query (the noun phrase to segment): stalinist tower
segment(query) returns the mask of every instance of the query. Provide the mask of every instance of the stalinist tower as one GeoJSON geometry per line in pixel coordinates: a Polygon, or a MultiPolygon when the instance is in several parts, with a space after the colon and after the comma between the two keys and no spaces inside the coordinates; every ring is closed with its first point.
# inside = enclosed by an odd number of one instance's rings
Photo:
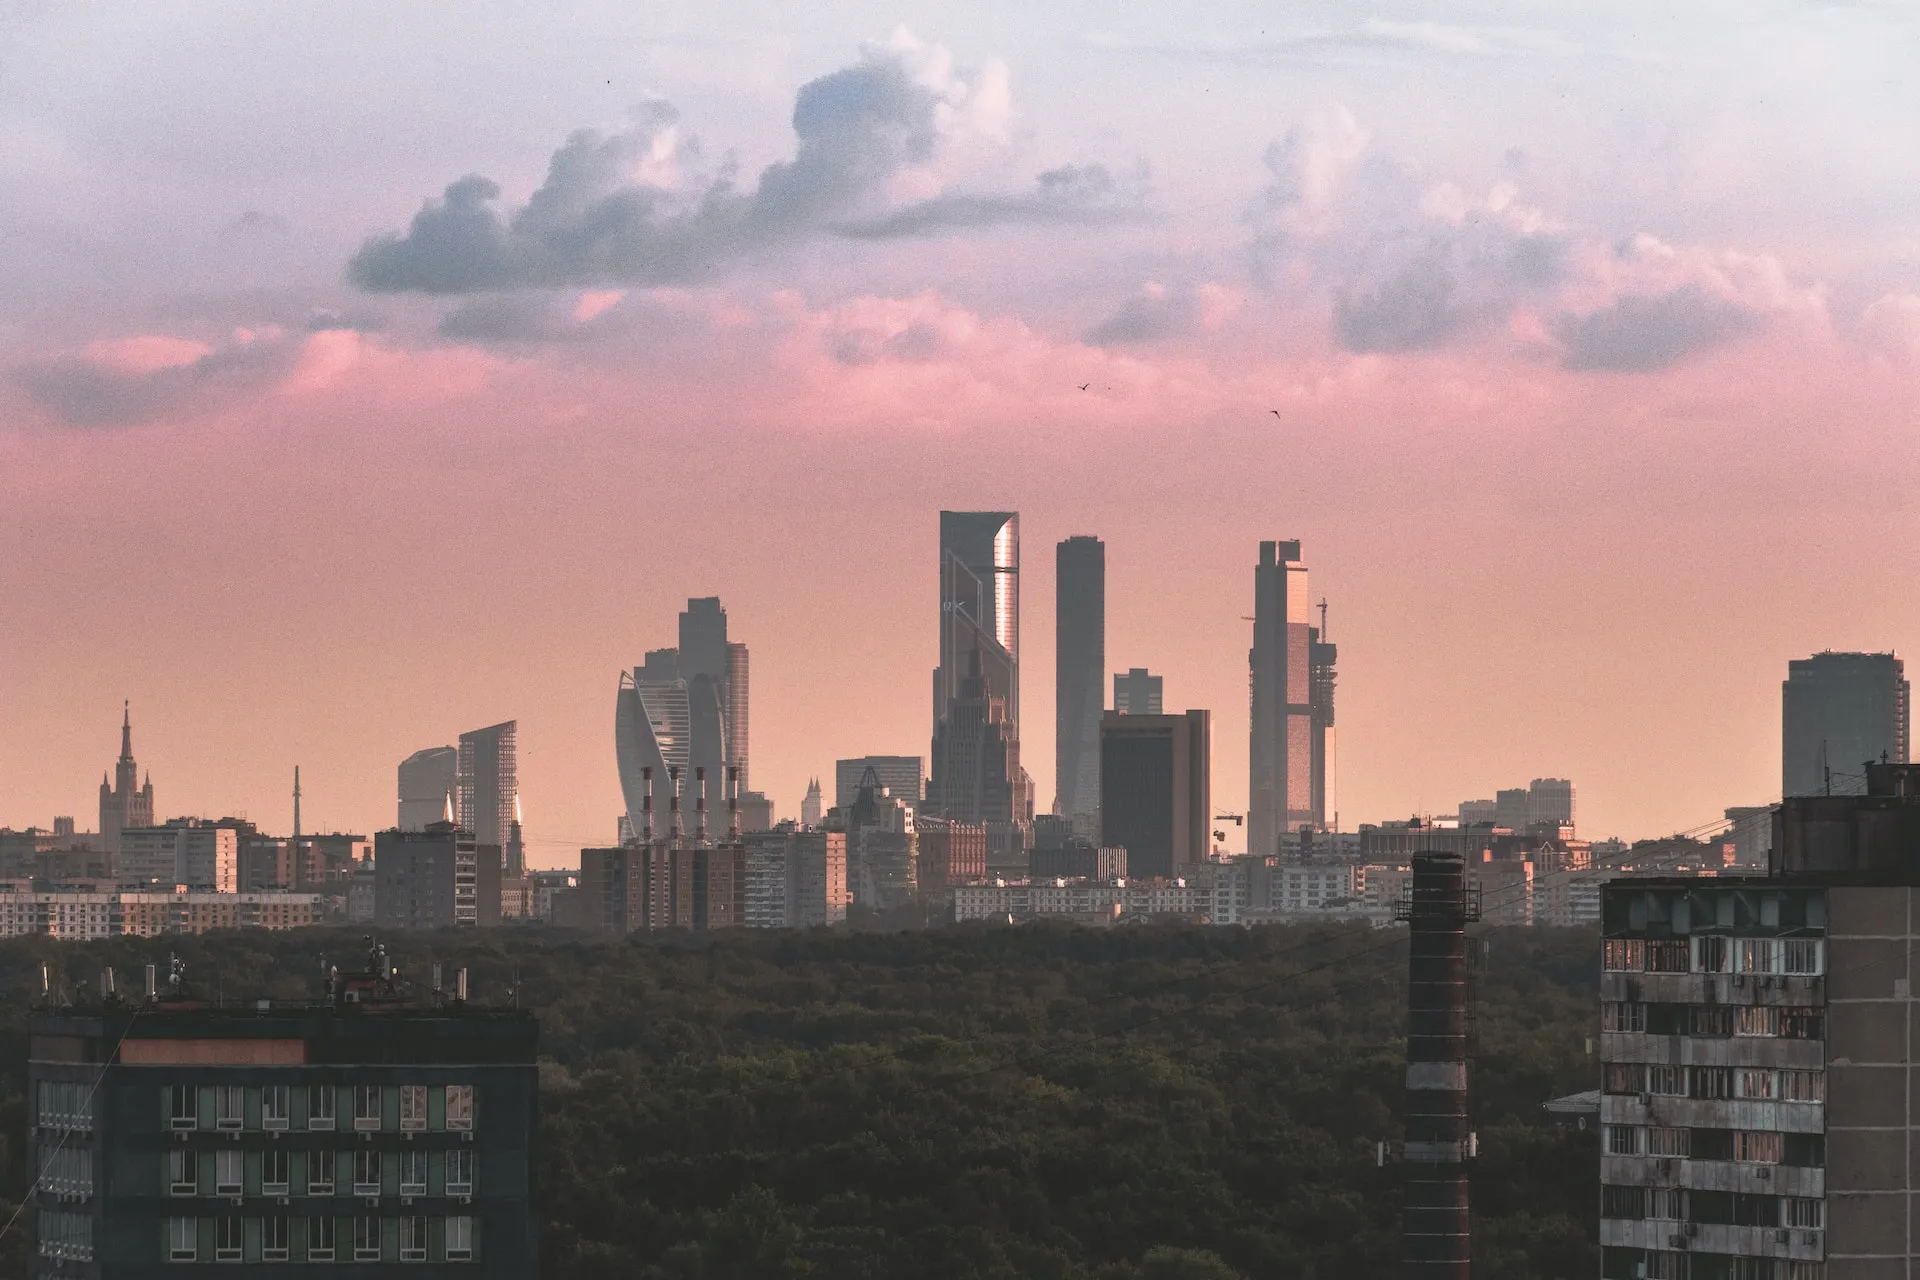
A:
{"type": "Polygon", "coordinates": [[[138,787],[137,766],[131,749],[130,706],[123,709],[122,746],[111,787],[104,776],[100,791],[99,829],[107,851],[116,857],[120,851],[120,833],[127,828],[152,826],[154,819],[153,790],[150,777],[138,787]]]}

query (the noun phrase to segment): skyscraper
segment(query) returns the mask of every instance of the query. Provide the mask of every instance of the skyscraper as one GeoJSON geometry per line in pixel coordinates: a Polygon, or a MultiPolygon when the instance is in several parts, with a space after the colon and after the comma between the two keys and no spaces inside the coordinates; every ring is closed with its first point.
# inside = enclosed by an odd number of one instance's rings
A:
{"type": "Polygon", "coordinates": [[[864,774],[870,769],[893,797],[919,809],[923,801],[925,782],[923,758],[917,756],[870,755],[837,760],[835,771],[835,804],[844,809],[854,804],[864,774]]]}
{"type": "Polygon", "coordinates": [[[1327,830],[1329,823],[1329,734],[1334,724],[1337,647],[1326,638],[1326,601],[1321,602],[1321,627],[1309,628],[1309,700],[1311,708],[1311,820],[1316,830],[1327,830]]]}
{"type": "Polygon", "coordinates": [[[1541,824],[1574,825],[1574,785],[1568,778],[1536,778],[1531,781],[1528,791],[1528,825],[1541,824]]]}
{"type": "Polygon", "coordinates": [[[1313,730],[1310,672],[1311,629],[1307,569],[1300,561],[1299,541],[1261,541],[1256,569],[1254,642],[1250,654],[1250,719],[1248,849],[1253,855],[1278,853],[1282,835],[1314,821],[1312,756],[1313,730]]]}
{"type": "Polygon", "coordinates": [[[106,852],[117,855],[120,850],[120,834],[124,829],[151,827],[154,823],[154,801],[150,775],[141,785],[131,746],[130,721],[130,703],[123,704],[123,726],[121,752],[115,768],[111,786],[104,775],[100,790],[100,809],[99,828],[106,852]]]}
{"type": "Polygon", "coordinates": [[[1103,703],[1105,664],[1105,544],[1093,536],[1075,536],[1058,543],[1056,562],[1056,811],[1061,816],[1093,815],[1099,804],[1099,729],[1103,703]]]}
{"type": "Polygon", "coordinates": [[[459,751],[451,746],[439,746],[415,752],[398,766],[397,777],[398,807],[398,829],[405,831],[420,831],[433,822],[454,820],[456,816],[459,766],[459,751]]]}
{"type": "Polygon", "coordinates": [[[517,811],[517,721],[509,721],[459,735],[456,822],[460,829],[471,833],[478,844],[501,849],[506,845],[517,811]]]}
{"type": "Polygon", "coordinates": [[[809,785],[800,807],[800,824],[802,828],[810,829],[817,828],[821,823],[823,816],[822,795],[819,780],[815,778],[809,780],[809,785]]]}
{"type": "Polygon", "coordinates": [[[1152,674],[1146,668],[1131,668],[1128,672],[1114,674],[1114,711],[1121,714],[1148,715],[1163,715],[1163,678],[1152,674]]]}
{"type": "Polygon", "coordinates": [[[1167,878],[1183,874],[1188,867],[1206,860],[1209,852],[1210,794],[1210,716],[1206,710],[1190,710],[1182,716],[1108,713],[1102,718],[1102,765],[1101,846],[1126,849],[1127,874],[1143,878],[1167,878]]]}
{"type": "Polygon", "coordinates": [[[1782,795],[1857,794],[1863,791],[1865,762],[1907,763],[1910,743],[1910,698],[1901,660],[1892,653],[1824,652],[1789,662],[1789,675],[1782,688],[1782,795]]]}
{"type": "Polygon", "coordinates": [[[629,824],[638,831],[644,792],[643,769],[652,768],[658,808],[664,808],[673,768],[679,768],[682,787],[691,804],[696,769],[706,768],[709,780],[725,779],[729,765],[736,768],[744,805],[755,801],[747,789],[748,648],[727,638],[727,617],[718,597],[690,598],[679,618],[679,647],[646,651],[644,663],[621,673],[616,705],[616,755],[629,824]]]}
{"type": "Polygon", "coordinates": [[[1031,781],[1018,763],[1019,685],[1019,548],[1017,512],[942,512],[940,520],[940,665],[933,673],[934,743],[928,809],[945,817],[1014,826],[1031,820],[1031,781]],[[986,743],[981,726],[992,724],[993,749],[1007,770],[1004,787],[984,781],[991,769],[975,748],[986,743]],[[961,812],[941,808],[948,803],[990,806],[988,811],[961,812]],[[968,723],[949,735],[947,723],[958,707],[968,723]],[[942,775],[944,760],[961,771],[951,779],[942,775]]]}

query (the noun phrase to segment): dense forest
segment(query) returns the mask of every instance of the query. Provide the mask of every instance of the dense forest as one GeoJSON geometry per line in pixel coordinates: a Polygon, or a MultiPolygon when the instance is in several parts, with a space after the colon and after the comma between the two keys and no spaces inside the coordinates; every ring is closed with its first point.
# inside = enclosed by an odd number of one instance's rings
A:
{"type": "MultiPolygon", "coordinates": [[[[1397,1274],[1398,1168],[1376,1166],[1376,1143],[1399,1136],[1405,934],[1352,929],[1030,926],[907,932],[737,933],[595,941],[564,931],[533,928],[384,938],[404,969],[421,975],[432,960],[471,967],[475,1000],[517,999],[541,1014],[543,1274],[579,1280],[880,1280],[1228,1280],[1232,1277],[1382,1277],[1397,1274]]],[[[1501,1280],[1595,1275],[1596,1143],[1547,1124],[1542,1101],[1593,1086],[1598,942],[1590,930],[1488,930],[1479,935],[1474,1103],[1481,1150],[1473,1172],[1477,1274],[1501,1280]]],[[[202,982],[230,999],[296,999],[317,992],[322,957],[357,958],[362,939],[348,931],[250,932],[166,940],[119,939],[85,946],[20,939],[0,945],[0,1177],[8,1215],[26,1188],[23,1023],[45,959],[79,988],[108,963],[127,973],[175,948],[202,982]]],[[[0,1273],[24,1274],[17,1228],[0,1245],[0,1273]]]]}

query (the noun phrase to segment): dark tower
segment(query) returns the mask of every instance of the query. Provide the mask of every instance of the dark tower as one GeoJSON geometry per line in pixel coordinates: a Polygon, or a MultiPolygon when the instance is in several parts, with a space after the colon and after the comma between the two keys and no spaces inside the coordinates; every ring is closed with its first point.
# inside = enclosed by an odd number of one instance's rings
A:
{"type": "Polygon", "coordinates": [[[1065,817],[1094,814],[1100,798],[1100,726],[1104,700],[1105,658],[1105,544],[1095,537],[1075,536],[1058,543],[1056,582],[1056,812],[1065,817]]]}
{"type": "Polygon", "coordinates": [[[1415,854],[1410,899],[1396,907],[1396,916],[1410,923],[1404,1162],[1403,1258],[1406,1280],[1470,1280],[1469,1192],[1466,1162],[1473,1146],[1468,1109],[1468,968],[1465,924],[1478,913],[1470,910],[1463,859],[1456,854],[1415,854]]]}

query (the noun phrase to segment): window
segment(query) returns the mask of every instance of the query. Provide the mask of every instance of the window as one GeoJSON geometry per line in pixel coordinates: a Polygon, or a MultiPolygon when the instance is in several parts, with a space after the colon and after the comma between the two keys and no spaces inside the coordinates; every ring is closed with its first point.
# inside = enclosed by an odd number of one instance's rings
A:
{"type": "Polygon", "coordinates": [[[195,1086],[175,1085],[170,1088],[170,1126],[176,1130],[189,1130],[197,1127],[198,1091],[195,1086]]]}
{"type": "Polygon", "coordinates": [[[336,1156],[335,1151],[322,1149],[310,1153],[308,1167],[308,1194],[318,1196],[334,1195],[336,1156]]]}
{"type": "Polygon", "coordinates": [[[262,1194],[268,1196],[285,1196],[290,1194],[291,1154],[285,1149],[273,1149],[262,1152],[262,1194]]]}
{"type": "Polygon", "coordinates": [[[1634,1126],[1609,1125],[1607,1129],[1607,1150],[1610,1155],[1634,1155],[1640,1152],[1640,1130],[1634,1126]]]}
{"type": "Polygon", "coordinates": [[[1740,1036],[1778,1036],[1780,1027],[1780,1009],[1769,1006],[1742,1006],[1735,1010],[1734,1034],[1740,1036]]]}
{"type": "Polygon", "coordinates": [[[1735,1131],[1733,1160],[1742,1162],[1763,1163],[1779,1163],[1781,1159],[1781,1134],[1777,1132],[1759,1131],[1735,1131]]]}
{"type": "Polygon", "coordinates": [[[1647,942],[1645,948],[1646,970],[1650,972],[1667,973],[1684,973],[1689,971],[1689,942],[1683,938],[1647,942]]]}
{"type": "Polygon", "coordinates": [[[1781,1071],[1779,1078],[1779,1096],[1782,1100],[1820,1102],[1824,1100],[1824,1073],[1817,1071],[1781,1071]]]}
{"type": "Polygon", "coordinates": [[[400,1261],[405,1262],[424,1262],[427,1257],[427,1221],[424,1217],[408,1216],[400,1218],[400,1261]]]}
{"type": "Polygon", "coordinates": [[[223,1216],[216,1220],[215,1247],[215,1262],[241,1261],[243,1257],[243,1228],[241,1219],[236,1216],[223,1216]]]}
{"type": "Polygon", "coordinates": [[[243,1194],[244,1185],[243,1180],[244,1157],[242,1152],[237,1150],[223,1150],[216,1153],[215,1165],[216,1171],[215,1194],[222,1196],[239,1196],[243,1194]]]}
{"type": "Polygon", "coordinates": [[[1819,939],[1785,939],[1780,942],[1780,972],[1788,974],[1818,974],[1822,972],[1821,959],[1821,945],[1819,939]]]}
{"type": "Polygon", "coordinates": [[[1631,1186],[1602,1185],[1602,1217],[1616,1219],[1640,1219],[1645,1217],[1645,1188],[1631,1186]]]}
{"type": "Polygon", "coordinates": [[[167,1177],[170,1194],[176,1196],[191,1196],[197,1193],[197,1180],[193,1154],[184,1150],[172,1150],[167,1153],[167,1177]]]}
{"type": "Polygon", "coordinates": [[[196,1261],[198,1236],[197,1221],[191,1218],[176,1217],[168,1219],[168,1255],[170,1262],[196,1261]]]}
{"type": "Polygon", "coordinates": [[[336,1094],[334,1087],[329,1085],[309,1087],[308,1129],[313,1130],[331,1130],[335,1128],[336,1094]]]}
{"type": "Polygon", "coordinates": [[[1669,1221],[1687,1221],[1688,1193],[1685,1189],[1669,1188],[1648,1189],[1646,1218],[1669,1221]]]}
{"type": "Polygon", "coordinates": [[[1687,1274],[1687,1255],[1680,1252],[1648,1250],[1644,1260],[1644,1280],[1684,1280],[1687,1274]]]}
{"type": "Polygon", "coordinates": [[[290,1126],[290,1087],[283,1085],[263,1087],[262,1092],[262,1128],[269,1130],[287,1130],[290,1126]]]}
{"type": "Polygon", "coordinates": [[[1786,1203],[1785,1223],[1788,1227],[1802,1229],[1821,1229],[1824,1225],[1824,1203],[1821,1199],[1803,1198],[1787,1198],[1786,1203]]]}
{"type": "Polygon", "coordinates": [[[1754,1069],[1744,1068],[1737,1071],[1735,1077],[1737,1097],[1754,1099],[1769,1099],[1774,1097],[1775,1078],[1774,1072],[1768,1069],[1754,1069]]]}
{"type": "Polygon", "coordinates": [[[245,1110],[245,1092],[242,1086],[217,1086],[215,1090],[217,1127],[224,1130],[240,1129],[244,1126],[245,1110]]]}
{"type": "Polygon", "coordinates": [[[1727,937],[1719,936],[1705,936],[1694,939],[1696,951],[1696,967],[1699,972],[1722,973],[1729,971],[1730,950],[1727,937]]]}
{"type": "Polygon", "coordinates": [[[445,1256],[447,1261],[469,1261],[473,1255],[473,1219],[467,1216],[456,1216],[447,1218],[445,1225],[445,1256]]]}
{"type": "Polygon", "coordinates": [[[1782,1008],[1780,1012],[1778,1033],[1782,1038],[1801,1039],[1821,1039],[1824,1035],[1824,1017],[1818,1010],[1804,1008],[1782,1008]]]}
{"type": "Polygon", "coordinates": [[[1729,1280],[1779,1280],[1779,1263],[1775,1258],[1743,1256],[1735,1256],[1731,1258],[1731,1266],[1727,1273],[1729,1280]]]}
{"type": "Polygon", "coordinates": [[[1647,1092],[1657,1095],[1685,1097],[1687,1093],[1686,1068],[1680,1066],[1655,1064],[1647,1066],[1647,1092]]]}
{"type": "Polygon", "coordinates": [[[262,1220],[262,1257],[264,1261],[287,1261],[290,1256],[290,1232],[288,1219],[279,1215],[262,1220]]]}
{"type": "Polygon", "coordinates": [[[471,1195],[473,1190],[474,1155],[473,1150],[463,1148],[446,1151],[445,1156],[445,1195],[471,1195]]]}
{"type": "Polygon", "coordinates": [[[425,1195],[427,1190],[427,1152],[414,1150],[402,1152],[400,1159],[400,1180],[399,1193],[404,1196],[415,1195],[425,1195]]]}
{"type": "Polygon", "coordinates": [[[1608,939],[1603,944],[1603,967],[1610,971],[1640,971],[1644,969],[1644,941],[1637,939],[1608,939]]]}
{"type": "Polygon", "coordinates": [[[1638,1094],[1646,1091],[1647,1069],[1643,1063],[1609,1063],[1604,1068],[1603,1081],[1605,1092],[1612,1094],[1638,1094]]]}
{"type": "Polygon", "coordinates": [[[1824,1263],[1805,1261],[1787,1261],[1784,1274],[1785,1280],[1825,1280],[1826,1275],[1824,1263]]]}
{"type": "Polygon", "coordinates": [[[358,1196],[378,1196],[381,1186],[381,1156],[379,1152],[369,1151],[359,1151],[354,1153],[354,1194],[358,1196]]]}
{"type": "Polygon", "coordinates": [[[405,1085],[400,1087],[400,1129],[405,1130],[424,1130],[427,1126],[427,1090],[425,1085],[405,1085]]]}
{"type": "Polygon", "coordinates": [[[1700,1099],[1726,1099],[1733,1097],[1733,1081],[1731,1069],[1726,1067],[1692,1067],[1690,1071],[1690,1096],[1700,1099]]]}
{"type": "Polygon", "coordinates": [[[381,1087],[376,1085],[360,1085],[354,1087],[355,1114],[354,1125],[356,1130],[378,1130],[381,1126],[381,1087]]]}
{"type": "Polygon", "coordinates": [[[1640,1003],[1620,1002],[1604,1002],[1602,1008],[1602,1030],[1617,1032],[1646,1032],[1646,1006],[1640,1003]]]}
{"type": "Polygon", "coordinates": [[[1790,1133],[1784,1136],[1782,1163],[1802,1167],[1823,1167],[1825,1163],[1824,1156],[1824,1134],[1790,1133]]]}
{"type": "Polygon", "coordinates": [[[473,1085],[448,1085],[445,1092],[446,1127],[450,1130],[471,1130],[473,1126],[473,1085]]]}
{"type": "Polygon", "coordinates": [[[1695,1037],[1726,1037],[1733,1034],[1735,1010],[1729,1006],[1705,1006],[1691,1006],[1689,1032],[1695,1037]]]}
{"type": "Polygon", "coordinates": [[[1738,939],[1736,947],[1736,956],[1738,964],[1738,972],[1745,974],[1766,974],[1774,972],[1774,939],[1738,939]]]}
{"type": "Polygon", "coordinates": [[[335,1221],[329,1217],[316,1217],[309,1219],[307,1258],[311,1261],[333,1261],[335,1256],[335,1221]]]}
{"type": "Polygon", "coordinates": [[[354,1261],[378,1261],[381,1255],[380,1242],[380,1220],[372,1217],[360,1217],[355,1219],[354,1228],[354,1261]]]}
{"type": "Polygon", "coordinates": [[[1660,1157],[1689,1157],[1691,1149],[1691,1131],[1685,1128],[1655,1127],[1647,1129],[1646,1154],[1660,1157]]]}

